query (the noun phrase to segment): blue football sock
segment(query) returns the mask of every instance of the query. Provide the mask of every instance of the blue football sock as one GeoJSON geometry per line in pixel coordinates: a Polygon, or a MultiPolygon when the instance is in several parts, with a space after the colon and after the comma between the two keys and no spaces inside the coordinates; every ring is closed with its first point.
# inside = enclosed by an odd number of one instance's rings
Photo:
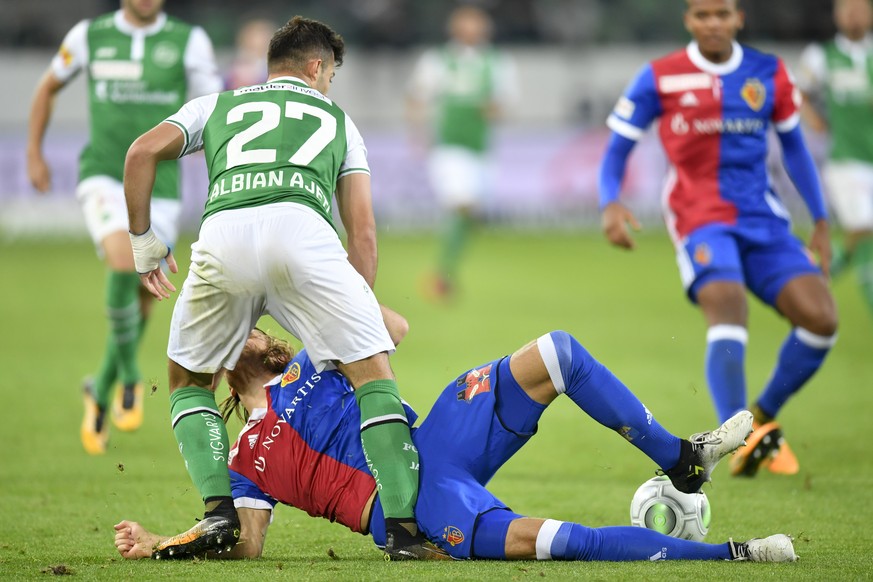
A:
{"type": "Polygon", "coordinates": [[[774,419],[786,401],[806,383],[820,367],[836,339],[836,335],[827,337],[814,334],[802,328],[794,328],[783,343],[773,375],[756,403],[760,409],[774,419]]]}
{"type": "Polygon", "coordinates": [[[699,560],[730,560],[731,556],[728,543],[711,544],[674,538],[645,528],[628,526],[589,528],[579,524],[547,520],[541,529],[536,542],[538,559],[585,561],[699,560]]]}
{"type": "Polygon", "coordinates": [[[739,411],[746,407],[746,389],[744,363],[748,333],[744,327],[737,325],[716,325],[709,328],[707,335],[707,347],[705,363],[707,381],[719,420],[722,423],[739,411]]]}
{"type": "Polygon", "coordinates": [[[648,410],[624,384],[609,370],[598,361],[574,338],[566,332],[555,331],[538,339],[538,347],[558,393],[565,393],[585,412],[601,424],[616,431],[665,470],[674,467],[679,460],[680,440],[662,427],[648,410]]]}

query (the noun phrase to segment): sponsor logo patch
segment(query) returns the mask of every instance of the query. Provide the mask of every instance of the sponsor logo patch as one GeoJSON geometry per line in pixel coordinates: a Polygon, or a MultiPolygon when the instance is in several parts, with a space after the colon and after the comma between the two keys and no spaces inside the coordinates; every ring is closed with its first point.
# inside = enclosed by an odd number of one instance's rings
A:
{"type": "Polygon", "coordinates": [[[63,63],[63,67],[68,67],[72,63],[73,57],[72,53],[69,50],[65,45],[62,45],[59,50],[59,55],[63,63]]]}
{"type": "Polygon", "coordinates": [[[618,99],[618,100],[614,108],[614,112],[617,116],[626,120],[630,120],[632,117],[635,110],[635,104],[629,99],[623,96],[618,99]]]}
{"type": "Polygon", "coordinates": [[[693,92],[688,92],[684,93],[679,100],[679,105],[685,107],[695,107],[699,105],[699,101],[693,92]]]}
{"type": "Polygon", "coordinates": [[[708,89],[712,87],[713,83],[713,77],[706,73],[687,73],[689,74],[667,75],[660,77],[658,82],[661,93],[674,93],[702,89],[708,89]]]}
{"type": "Polygon", "coordinates": [[[299,363],[295,362],[283,375],[280,383],[281,387],[285,387],[285,386],[298,380],[300,376],[300,367],[299,363]]]}
{"type": "Polygon", "coordinates": [[[741,96],[753,111],[760,111],[764,104],[766,97],[766,90],[763,84],[756,78],[747,79],[740,92],[741,96]]]}

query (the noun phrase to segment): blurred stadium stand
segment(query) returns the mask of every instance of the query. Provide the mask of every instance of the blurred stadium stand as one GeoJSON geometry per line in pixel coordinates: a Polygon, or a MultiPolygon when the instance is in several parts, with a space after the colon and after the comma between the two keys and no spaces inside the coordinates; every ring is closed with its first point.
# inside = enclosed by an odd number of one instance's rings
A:
{"type": "MultiPolygon", "coordinates": [[[[495,187],[487,210],[493,220],[534,227],[596,224],[596,171],[607,135],[603,122],[623,87],[645,61],[683,45],[689,39],[682,25],[683,0],[483,0],[479,2],[496,18],[497,42],[517,61],[522,95],[496,136],[494,157],[495,187]]],[[[201,0],[167,0],[167,12],[203,26],[216,44],[220,65],[229,63],[236,27],[248,18],[267,17],[279,22],[297,13],[327,21],[344,35],[349,45],[346,62],[334,81],[330,95],[356,120],[369,146],[376,210],[381,226],[396,228],[432,227],[436,210],[424,178],[424,160],[407,139],[402,112],[405,86],[415,58],[424,47],[443,40],[445,16],[457,3],[443,0],[254,0],[217,6],[201,0]]],[[[61,93],[44,147],[53,172],[54,193],[38,198],[28,183],[23,157],[31,93],[65,33],[80,19],[118,8],[116,0],[0,0],[4,18],[0,23],[0,69],[5,88],[0,97],[0,230],[6,237],[33,232],[84,233],[73,196],[78,151],[87,138],[86,96],[81,78],[61,93]]],[[[830,2],[819,0],[746,0],[747,26],[740,40],[779,54],[792,66],[806,43],[833,35],[830,2]]],[[[650,134],[636,151],[626,183],[625,198],[643,215],[657,215],[665,163],[657,143],[650,134]]],[[[193,155],[185,164],[186,224],[195,229],[206,190],[202,160],[193,155]]],[[[777,178],[781,192],[792,202],[793,190],[779,169],[777,178]]]]}

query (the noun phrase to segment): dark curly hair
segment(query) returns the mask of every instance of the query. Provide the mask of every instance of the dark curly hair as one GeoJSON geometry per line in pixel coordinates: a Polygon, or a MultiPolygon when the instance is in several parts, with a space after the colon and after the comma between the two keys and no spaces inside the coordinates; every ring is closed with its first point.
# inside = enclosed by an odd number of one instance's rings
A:
{"type": "Polygon", "coordinates": [[[328,26],[318,21],[299,16],[295,16],[277,31],[270,41],[268,53],[268,66],[270,73],[301,69],[311,58],[319,58],[325,60],[332,56],[336,67],[341,66],[345,51],[344,39],[328,26]]]}

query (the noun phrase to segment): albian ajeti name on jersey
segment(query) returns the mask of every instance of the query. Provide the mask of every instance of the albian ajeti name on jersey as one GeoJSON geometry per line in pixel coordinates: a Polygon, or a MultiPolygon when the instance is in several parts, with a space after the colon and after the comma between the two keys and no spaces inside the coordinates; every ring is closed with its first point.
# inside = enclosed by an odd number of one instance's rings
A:
{"type": "Polygon", "coordinates": [[[293,190],[303,189],[315,196],[322,205],[325,211],[330,211],[330,202],[320,186],[313,179],[305,180],[303,175],[300,171],[288,172],[282,169],[256,172],[244,172],[222,177],[214,183],[209,196],[210,202],[221,196],[242,191],[287,187],[293,190]]]}

